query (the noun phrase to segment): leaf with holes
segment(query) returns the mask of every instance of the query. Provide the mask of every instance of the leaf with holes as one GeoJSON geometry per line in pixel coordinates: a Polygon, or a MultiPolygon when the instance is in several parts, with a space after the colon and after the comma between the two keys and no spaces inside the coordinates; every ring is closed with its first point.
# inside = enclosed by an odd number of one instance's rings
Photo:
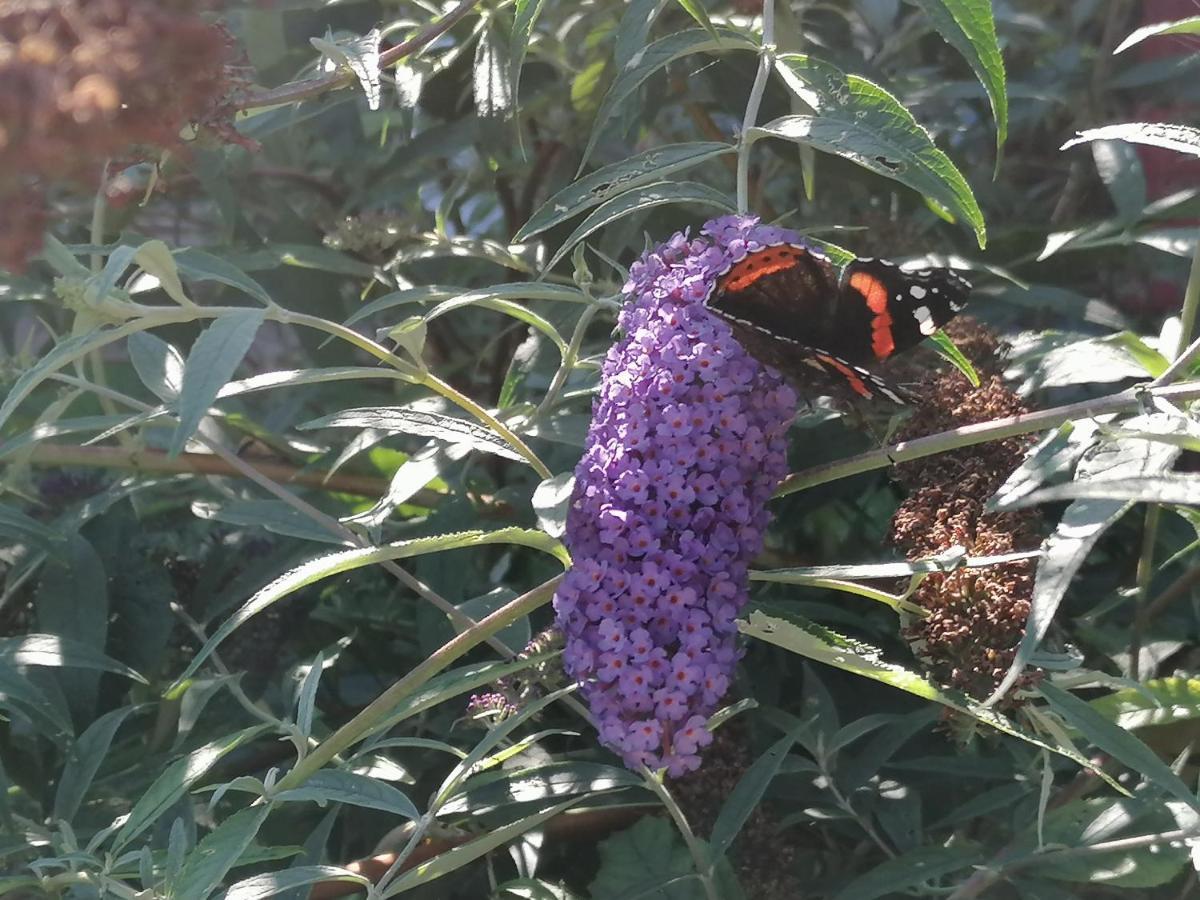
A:
{"type": "Polygon", "coordinates": [[[949,157],[936,146],[929,134],[896,98],[878,85],[862,77],[848,74],[827,63],[802,54],[781,54],[775,67],[789,88],[812,108],[815,114],[784,116],[750,132],[750,138],[776,137],[808,144],[848,159],[879,174],[908,186],[933,200],[970,225],[981,248],[986,245],[986,228],[982,213],[968,183],[949,157]]]}

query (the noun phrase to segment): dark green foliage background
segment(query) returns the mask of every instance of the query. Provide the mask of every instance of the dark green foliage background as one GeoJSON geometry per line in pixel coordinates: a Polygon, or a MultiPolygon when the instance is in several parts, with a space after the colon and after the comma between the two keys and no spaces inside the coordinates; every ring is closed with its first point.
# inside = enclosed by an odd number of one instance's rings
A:
{"type": "MultiPolygon", "coordinates": [[[[544,527],[557,514],[533,499],[543,477],[477,422],[472,453],[446,452],[445,432],[312,422],[344,410],[407,407],[467,418],[446,398],[464,394],[509,422],[526,438],[552,475],[575,466],[627,265],[647,246],[718,212],[704,198],[735,204],[736,144],[757,66],[754,2],[487,0],[383,76],[378,110],[356,79],[278,107],[251,106],[237,125],[258,151],[204,135],[162,163],[163,192],[110,210],[95,233],[90,199],[62,187],[54,243],[27,274],[0,280],[1,375],[12,404],[0,436],[6,494],[0,510],[0,851],[6,892],[187,898],[303,897],[308,885],[373,852],[389,831],[425,809],[459,758],[484,740],[485,726],[466,717],[467,677],[500,656],[485,645],[454,661],[440,693],[369,752],[345,753],[302,794],[251,805],[297,761],[455,636],[448,618],[420,593],[427,588],[478,619],[561,571],[554,557],[519,542],[477,543],[397,560],[422,589],[373,564],[313,580],[243,623],[200,661],[203,642],[254,594],[302,562],[346,547],[323,514],[373,546],[464,531],[544,527]],[[256,332],[243,321],[185,373],[184,402],[206,435],[309,504],[292,508],[225,461],[208,475],[173,472],[162,452],[190,437],[175,427],[178,393],[165,388],[209,322],[122,309],[153,324],[46,379],[50,339],[87,330],[63,285],[87,283],[92,252],[110,261],[154,238],[169,246],[190,298],[205,308],[276,304],[256,332]],[[694,167],[665,173],[653,199],[570,241],[589,211],[578,205],[542,231],[530,227],[549,198],[585,173],[664,146],[705,141],[729,144],[694,167]],[[652,42],[717,28],[724,43],[672,58],[613,103],[609,92],[652,42]],[[412,344],[447,392],[366,371],[388,367],[347,342],[343,322],[411,361],[412,344]],[[298,370],[283,387],[221,399],[187,394],[187,380],[227,365],[231,378],[298,370]],[[439,453],[399,503],[369,513],[403,464],[439,453]],[[90,446],[83,443],[133,414],[126,398],[171,409],[90,446]],[[403,334],[395,329],[474,288],[482,295],[403,334]],[[238,334],[255,340],[245,360],[226,349],[238,334]],[[574,364],[561,370],[558,349],[574,339],[574,364]],[[288,481],[335,468],[342,480],[288,481]],[[331,369],[365,367],[336,381],[331,369]]],[[[708,889],[723,897],[1185,897],[1197,882],[1184,839],[1198,827],[1190,749],[1200,708],[1197,656],[1195,421],[1185,396],[1144,406],[1170,421],[1151,428],[1132,401],[1108,427],[1172,433],[1173,488],[1139,481],[1139,505],[1100,536],[1061,600],[1045,649],[1071,661],[1057,685],[1092,704],[1082,712],[1049,693],[1020,727],[1105,764],[1122,789],[1084,773],[1074,760],[984,727],[955,741],[932,701],[752,640],[730,701],[752,698],[731,725],[750,770],[717,819],[708,889]]],[[[1193,146],[1178,156],[1192,183],[1154,197],[1165,161],[1118,140],[1058,149],[1082,129],[1139,120],[1150,107],[1185,125],[1196,122],[1196,46],[1175,35],[1184,55],[1148,61],[1113,47],[1138,25],[1136,3],[862,1],[779,6],[779,44],[886,87],[963,174],[986,220],[987,244],[900,182],[847,159],[868,149],[810,154],[792,141],[759,139],[748,156],[750,210],[858,254],[954,263],[977,285],[970,313],[1014,342],[1010,373],[1032,409],[1096,398],[1160,375],[1171,360],[1200,217],[1193,146]],[[951,12],[993,26],[1007,71],[1008,135],[997,160],[997,118],[969,62],[935,27],[951,12]]],[[[492,740],[494,757],[426,827],[443,849],[493,834],[497,849],[411,878],[413,897],[704,897],[686,842],[654,793],[602,751],[583,720],[558,703],[492,740]],[[573,799],[581,826],[504,848],[558,801],[573,799]]],[[[282,0],[231,7],[223,16],[259,86],[315,77],[314,37],[361,64],[361,36],[382,25],[384,49],[411,37],[455,5],[282,0]]],[[[899,490],[881,468],[782,497],[760,568],[881,563],[898,558],[884,541],[899,490]]],[[[888,660],[916,669],[892,610],[849,592],[759,583],[752,603],[779,616],[799,616],[881,649],[888,660]]],[[[793,472],[878,448],[883,435],[821,405],[805,411],[793,432],[793,472]]],[[[180,311],[163,292],[119,266],[102,297],[180,311]]],[[[757,124],[805,111],[780,77],[767,81],[757,124]]],[[[545,604],[500,635],[515,650],[551,620],[545,604]]],[[[1031,466],[1036,479],[1070,484],[1078,453],[1062,467],[1031,466]]]]}

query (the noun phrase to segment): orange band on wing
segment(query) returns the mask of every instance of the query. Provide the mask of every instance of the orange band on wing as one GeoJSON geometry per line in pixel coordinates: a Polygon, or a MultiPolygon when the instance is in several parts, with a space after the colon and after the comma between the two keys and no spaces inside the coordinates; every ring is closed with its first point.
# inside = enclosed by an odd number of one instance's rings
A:
{"type": "Polygon", "coordinates": [[[804,254],[802,250],[784,245],[769,248],[752,253],[732,268],[721,285],[723,291],[739,291],[748,287],[763,276],[791,268],[804,254]]]}
{"type": "Polygon", "coordinates": [[[873,394],[859,374],[852,368],[834,357],[823,354],[815,354],[818,360],[836,371],[845,378],[854,392],[865,398],[871,398],[873,394]]]}
{"type": "Polygon", "coordinates": [[[894,352],[895,345],[892,333],[893,321],[887,306],[888,294],[886,286],[877,277],[865,272],[856,272],[850,277],[849,284],[863,296],[872,314],[871,328],[872,349],[877,359],[883,360],[894,352]]]}

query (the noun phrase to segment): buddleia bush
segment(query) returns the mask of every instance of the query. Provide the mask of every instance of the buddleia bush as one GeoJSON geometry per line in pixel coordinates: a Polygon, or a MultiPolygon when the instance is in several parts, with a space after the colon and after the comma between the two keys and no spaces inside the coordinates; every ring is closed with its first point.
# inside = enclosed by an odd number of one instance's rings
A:
{"type": "Polygon", "coordinates": [[[1198,804],[1189,732],[1197,711],[1195,318],[1200,301],[1194,11],[1144,4],[1049,3],[1021,9],[967,0],[811,4],[779,0],[148,3],[142,0],[0,0],[0,485],[0,891],[15,896],[223,898],[590,898],[1183,897],[1194,891],[1198,804]]]}

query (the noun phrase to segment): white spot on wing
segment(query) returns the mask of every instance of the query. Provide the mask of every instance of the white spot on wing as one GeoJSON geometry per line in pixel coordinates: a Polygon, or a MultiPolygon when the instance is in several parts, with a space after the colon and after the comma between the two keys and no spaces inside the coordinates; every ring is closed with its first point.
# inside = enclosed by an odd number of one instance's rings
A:
{"type": "Polygon", "coordinates": [[[921,306],[913,309],[913,315],[916,319],[918,323],[920,332],[924,335],[928,336],[933,334],[936,330],[936,324],[934,323],[931,311],[927,306],[921,306]]]}
{"type": "Polygon", "coordinates": [[[912,297],[919,300],[924,298],[927,292],[924,287],[917,285],[913,285],[909,288],[909,292],[912,297]]]}

